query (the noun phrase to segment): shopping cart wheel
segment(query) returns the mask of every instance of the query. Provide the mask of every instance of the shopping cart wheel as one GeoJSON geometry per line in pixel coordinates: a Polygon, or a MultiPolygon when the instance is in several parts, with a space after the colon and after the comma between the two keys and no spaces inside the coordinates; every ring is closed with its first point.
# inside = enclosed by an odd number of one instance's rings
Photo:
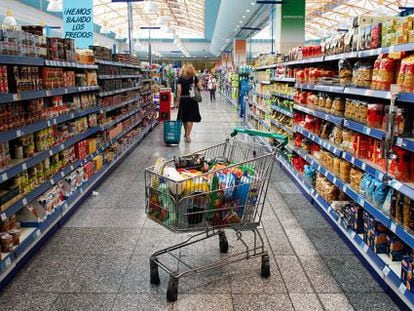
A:
{"type": "Polygon", "coordinates": [[[159,285],[160,283],[159,273],[158,269],[158,265],[156,264],[152,258],[150,260],[150,283],[155,285],[159,285]]]}
{"type": "Polygon", "coordinates": [[[226,254],[228,252],[229,246],[227,238],[225,234],[225,232],[220,232],[219,235],[219,244],[220,252],[224,254],[226,254]]]}
{"type": "Polygon", "coordinates": [[[264,255],[262,256],[261,269],[261,276],[265,278],[268,278],[270,275],[270,260],[268,255],[264,255]]]}
{"type": "Polygon", "coordinates": [[[169,302],[173,302],[177,300],[178,290],[178,278],[171,276],[169,282],[167,292],[167,301],[169,302]]]}

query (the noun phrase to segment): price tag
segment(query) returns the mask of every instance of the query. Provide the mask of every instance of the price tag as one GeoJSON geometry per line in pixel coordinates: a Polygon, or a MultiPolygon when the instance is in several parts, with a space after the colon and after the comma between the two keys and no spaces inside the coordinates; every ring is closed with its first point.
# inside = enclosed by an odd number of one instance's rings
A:
{"type": "Polygon", "coordinates": [[[53,150],[49,150],[49,156],[52,156],[53,154],[53,150]]]}
{"type": "Polygon", "coordinates": [[[16,137],[19,137],[23,135],[23,133],[19,128],[16,132],[16,137]]]}
{"type": "Polygon", "coordinates": [[[397,227],[395,223],[392,222],[390,225],[390,231],[393,231],[391,232],[396,233],[396,231],[397,227]]]}
{"type": "Polygon", "coordinates": [[[344,120],[344,124],[345,126],[349,126],[349,121],[348,120],[344,120]]]}
{"type": "Polygon", "coordinates": [[[12,98],[14,102],[15,101],[20,101],[21,99],[21,94],[13,94],[12,98]]]}
{"type": "Polygon", "coordinates": [[[329,213],[332,211],[332,207],[330,205],[327,210],[328,214],[329,213]]]}
{"type": "Polygon", "coordinates": [[[370,135],[371,131],[371,128],[364,127],[364,132],[366,135],[370,135]]]}
{"type": "Polygon", "coordinates": [[[38,229],[35,231],[35,236],[37,240],[41,235],[41,233],[40,229],[38,229]]]}
{"type": "Polygon", "coordinates": [[[388,276],[388,275],[390,272],[391,271],[389,267],[387,266],[385,266],[383,270],[384,275],[387,276],[388,276]]]}
{"type": "Polygon", "coordinates": [[[400,146],[401,148],[403,141],[403,139],[399,137],[399,139],[398,137],[396,142],[397,146],[400,146]]]}
{"type": "Polygon", "coordinates": [[[70,168],[73,172],[74,169],[74,166],[72,165],[71,164],[70,168]]]}
{"type": "Polygon", "coordinates": [[[369,249],[369,246],[365,244],[364,243],[363,250],[366,254],[367,253],[369,249]]]}
{"type": "Polygon", "coordinates": [[[22,201],[23,206],[27,206],[28,203],[26,198],[23,198],[22,201]]]}
{"type": "Polygon", "coordinates": [[[75,118],[75,114],[73,113],[71,113],[70,116],[70,118],[75,118]]]}
{"type": "Polygon", "coordinates": [[[405,294],[405,293],[407,289],[404,283],[401,283],[398,289],[400,293],[405,294]]]}
{"type": "Polygon", "coordinates": [[[47,125],[49,128],[52,124],[50,120],[47,121],[47,125]]]}
{"type": "Polygon", "coordinates": [[[57,119],[54,119],[52,120],[54,125],[58,124],[57,123],[57,119]]]}
{"type": "Polygon", "coordinates": [[[384,176],[384,174],[380,172],[377,172],[376,174],[378,179],[381,180],[383,180],[384,176]]]}
{"type": "Polygon", "coordinates": [[[59,147],[59,148],[61,151],[65,149],[65,145],[63,144],[62,143],[59,147]]]}
{"type": "Polygon", "coordinates": [[[65,212],[68,208],[69,207],[67,203],[65,202],[62,207],[62,208],[65,212]]]}
{"type": "Polygon", "coordinates": [[[396,180],[394,180],[394,187],[396,190],[400,190],[400,188],[404,185],[402,183],[396,180]]]}
{"type": "Polygon", "coordinates": [[[12,263],[11,260],[10,256],[6,258],[5,263],[6,268],[8,268],[11,264],[12,263]]]}
{"type": "Polygon", "coordinates": [[[51,179],[50,182],[51,186],[54,186],[55,183],[53,179],[51,179]]]}
{"type": "Polygon", "coordinates": [[[355,164],[355,158],[353,156],[351,159],[351,163],[354,164],[355,164]]]}
{"type": "Polygon", "coordinates": [[[389,53],[393,53],[395,49],[395,46],[393,45],[389,47],[389,53]]]}
{"type": "Polygon", "coordinates": [[[338,150],[339,149],[335,148],[333,149],[333,153],[335,153],[336,154],[338,150]]]}
{"type": "Polygon", "coordinates": [[[337,180],[337,178],[335,176],[333,179],[333,183],[336,184],[337,180]]]}
{"type": "Polygon", "coordinates": [[[82,194],[84,192],[83,188],[80,188],[80,193],[82,194]]]}
{"type": "Polygon", "coordinates": [[[7,220],[7,216],[4,214],[6,213],[2,213],[0,216],[1,221],[3,221],[3,222],[7,220]]]}
{"type": "Polygon", "coordinates": [[[359,197],[358,200],[359,203],[363,208],[365,204],[365,200],[363,198],[359,197]]]}
{"type": "Polygon", "coordinates": [[[356,235],[356,233],[357,232],[353,231],[351,233],[351,238],[354,239],[356,235]]]}
{"type": "Polygon", "coordinates": [[[49,97],[53,94],[52,93],[50,90],[46,90],[46,96],[49,97]]]}
{"type": "Polygon", "coordinates": [[[320,170],[321,172],[321,166],[319,164],[317,168],[319,172],[320,170]]]}
{"type": "Polygon", "coordinates": [[[361,169],[364,170],[366,169],[366,164],[364,163],[361,164],[361,169]]]}
{"type": "Polygon", "coordinates": [[[27,170],[27,165],[28,164],[24,163],[22,165],[22,170],[27,170]]]}
{"type": "Polygon", "coordinates": [[[61,171],[60,176],[61,174],[61,178],[63,178],[65,175],[64,171],[61,171]]]}

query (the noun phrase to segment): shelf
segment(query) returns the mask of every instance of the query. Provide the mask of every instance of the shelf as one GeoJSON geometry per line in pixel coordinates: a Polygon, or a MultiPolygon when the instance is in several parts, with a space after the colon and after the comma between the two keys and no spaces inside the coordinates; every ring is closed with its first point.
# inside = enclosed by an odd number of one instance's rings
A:
{"type": "Polygon", "coordinates": [[[0,55],[0,64],[9,65],[17,65],[38,66],[43,66],[44,64],[44,60],[43,58],[35,57],[17,56],[11,55],[0,55]]]}
{"type": "Polygon", "coordinates": [[[266,65],[255,68],[256,71],[261,70],[263,70],[275,68],[280,64],[272,64],[270,65],[266,65]]]}
{"type": "Polygon", "coordinates": [[[141,88],[141,86],[136,86],[134,87],[129,88],[114,90],[112,91],[102,92],[97,95],[100,97],[104,97],[118,94],[131,91],[137,90],[141,88]]]}
{"type": "Polygon", "coordinates": [[[295,135],[294,134],[293,130],[292,130],[285,125],[276,120],[272,119],[270,120],[273,125],[283,130],[291,136],[295,135]]]}
{"type": "Polygon", "coordinates": [[[99,90],[99,86],[90,86],[88,87],[75,87],[59,88],[48,90],[31,91],[16,93],[0,94],[0,103],[4,103],[15,102],[19,101],[36,99],[45,97],[56,96],[85,92],[99,90]]]}
{"type": "Polygon", "coordinates": [[[265,85],[270,85],[271,83],[271,81],[257,81],[257,83],[265,85]]]}
{"type": "Polygon", "coordinates": [[[96,63],[104,65],[107,65],[120,67],[133,68],[142,70],[142,68],[141,67],[137,65],[133,65],[125,63],[119,62],[109,61],[96,59],[96,63]]]}
{"type": "Polygon", "coordinates": [[[252,113],[249,115],[251,116],[257,121],[265,128],[270,131],[271,129],[269,125],[260,118],[254,114],[252,113]]]}
{"type": "Polygon", "coordinates": [[[308,64],[319,63],[324,61],[324,57],[322,56],[317,56],[319,57],[307,58],[306,58],[302,60],[290,61],[279,64],[277,65],[283,65],[287,66],[292,65],[297,65],[308,64]]]}
{"type": "Polygon", "coordinates": [[[388,91],[380,91],[367,89],[351,87],[346,87],[344,90],[344,94],[355,95],[370,97],[372,97],[382,99],[390,99],[391,97],[390,92],[388,91]]]}
{"type": "Polygon", "coordinates": [[[102,80],[109,79],[137,79],[141,77],[141,75],[98,75],[98,79],[102,80]]]}
{"type": "Polygon", "coordinates": [[[118,109],[127,105],[133,103],[137,101],[139,101],[139,97],[137,97],[132,99],[131,99],[121,103],[117,105],[105,107],[100,109],[100,113],[105,113],[113,110],[118,109]]]}
{"type": "Polygon", "coordinates": [[[109,123],[102,126],[101,127],[101,131],[104,131],[110,128],[128,118],[135,114],[140,112],[142,109],[140,106],[139,108],[132,111],[113,121],[109,123]]]}
{"type": "Polygon", "coordinates": [[[270,111],[265,109],[266,108],[262,108],[261,106],[254,102],[250,103],[255,107],[256,107],[256,109],[260,110],[266,114],[270,114],[270,111]]]}
{"type": "MultiPolygon", "coordinates": [[[[154,126],[157,122],[154,122],[146,127],[133,143],[126,147],[124,151],[109,163],[104,164],[104,166],[89,179],[74,191],[71,196],[67,199],[40,223],[37,223],[38,227],[22,227],[21,240],[20,245],[16,246],[12,252],[0,262],[0,270],[3,272],[0,277],[2,283],[14,269],[21,269],[18,265],[21,260],[28,254],[30,250],[34,249],[40,240],[47,235],[50,230],[57,225],[62,226],[61,221],[65,218],[67,214],[74,210],[81,199],[86,195],[88,195],[95,185],[119,162],[138,144],[140,143],[145,136],[154,126]]],[[[123,134],[128,133],[127,129],[123,134]]]]}
{"type": "Polygon", "coordinates": [[[54,67],[66,67],[82,69],[89,69],[96,70],[98,69],[98,65],[92,64],[83,64],[75,62],[60,61],[46,60],[45,59],[44,64],[45,66],[54,67]]]}
{"type": "Polygon", "coordinates": [[[99,112],[99,107],[92,107],[87,109],[79,111],[74,112],[70,112],[54,118],[47,120],[39,121],[27,126],[17,129],[13,129],[2,132],[0,132],[0,142],[6,142],[25,135],[30,134],[57,124],[63,123],[68,121],[72,119],[78,118],[86,115],[99,112]]]}
{"type": "Polygon", "coordinates": [[[412,152],[414,152],[414,138],[406,138],[398,137],[396,140],[396,141],[395,145],[399,147],[403,148],[412,152]]]}
{"type": "Polygon", "coordinates": [[[258,93],[257,92],[254,94],[261,98],[268,100],[271,98],[271,95],[269,95],[258,93]]]}
{"type": "Polygon", "coordinates": [[[271,95],[274,96],[284,99],[291,100],[293,101],[293,95],[289,95],[275,92],[272,92],[271,95]]]}
{"type": "Polygon", "coordinates": [[[295,78],[271,78],[271,81],[274,82],[280,82],[291,83],[295,83],[295,78]]]}
{"type": "Polygon", "coordinates": [[[357,58],[359,57],[359,53],[357,52],[350,52],[348,53],[344,53],[332,55],[328,55],[324,57],[325,62],[326,61],[330,61],[344,59],[357,58]]]}
{"type": "Polygon", "coordinates": [[[358,132],[377,139],[382,140],[385,136],[385,132],[382,130],[368,127],[360,123],[350,120],[345,119],[343,124],[345,127],[358,132]]]}
{"type": "Polygon", "coordinates": [[[338,148],[330,143],[320,138],[316,135],[310,132],[299,126],[295,125],[294,130],[311,140],[318,144],[337,156],[340,157],[342,151],[338,148]]]}
{"type": "Polygon", "coordinates": [[[340,117],[317,110],[311,109],[305,106],[297,104],[294,104],[293,108],[296,110],[306,113],[335,124],[341,126],[345,118],[341,117],[340,117]]]}
{"type": "Polygon", "coordinates": [[[270,108],[283,114],[291,118],[293,118],[293,112],[289,111],[286,109],[280,107],[276,105],[271,105],[270,108]]]}
{"type": "Polygon", "coordinates": [[[100,129],[99,127],[95,127],[87,130],[83,133],[76,135],[65,142],[58,145],[48,150],[38,153],[31,158],[19,161],[19,163],[7,169],[2,170],[0,173],[0,183],[4,182],[26,170],[29,168],[34,166],[49,157],[57,153],[66,149],[76,143],[98,132],[100,129]]]}
{"type": "Polygon", "coordinates": [[[94,70],[98,69],[98,66],[93,64],[83,64],[75,62],[60,61],[56,61],[44,59],[40,57],[12,56],[14,55],[0,55],[0,64],[15,65],[39,66],[58,67],[64,67],[84,69],[94,69],[94,70]]]}

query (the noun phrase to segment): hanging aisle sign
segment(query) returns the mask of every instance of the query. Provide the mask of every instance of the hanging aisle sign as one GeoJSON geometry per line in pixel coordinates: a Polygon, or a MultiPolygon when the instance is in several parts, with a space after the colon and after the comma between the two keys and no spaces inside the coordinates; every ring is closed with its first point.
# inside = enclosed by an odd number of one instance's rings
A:
{"type": "Polygon", "coordinates": [[[63,10],[64,32],[64,38],[74,39],[76,44],[76,48],[87,48],[91,45],[93,45],[94,25],[93,22],[93,0],[63,0],[63,10]]]}

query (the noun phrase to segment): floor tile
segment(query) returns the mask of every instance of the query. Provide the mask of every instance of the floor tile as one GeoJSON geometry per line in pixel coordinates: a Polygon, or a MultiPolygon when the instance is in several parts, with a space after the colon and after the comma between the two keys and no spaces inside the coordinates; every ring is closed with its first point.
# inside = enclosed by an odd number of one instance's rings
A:
{"type": "Polygon", "coordinates": [[[400,309],[392,302],[390,297],[383,293],[350,293],[346,294],[349,301],[353,306],[355,310],[364,311],[396,311],[400,309]]]}
{"type": "Polygon", "coordinates": [[[305,274],[296,256],[276,256],[276,261],[278,266],[280,270],[284,281],[287,287],[289,293],[315,293],[305,274]]]}
{"type": "Polygon", "coordinates": [[[130,258],[123,255],[115,256],[91,256],[85,257],[84,262],[80,265],[79,270],[72,275],[65,284],[66,291],[70,293],[116,293],[120,290],[121,283],[128,265],[130,258]]]}
{"type": "Polygon", "coordinates": [[[174,303],[173,310],[176,311],[191,311],[195,310],[212,311],[218,311],[216,310],[225,311],[232,311],[233,307],[232,296],[229,294],[219,294],[215,295],[205,294],[186,294],[180,295],[179,293],[178,300],[174,303]]]}
{"type": "Polygon", "coordinates": [[[293,193],[291,194],[282,194],[282,196],[287,205],[292,209],[296,209],[313,208],[311,204],[309,202],[302,194],[297,193],[293,193]]]}
{"type": "Polygon", "coordinates": [[[306,230],[307,234],[320,255],[352,255],[353,253],[349,248],[332,228],[326,228],[324,229],[318,228],[316,229],[310,229],[306,230]]]}
{"type": "Polygon", "coordinates": [[[32,293],[22,292],[16,292],[14,293],[5,293],[1,294],[0,298],[1,310],[8,311],[40,311],[49,310],[52,305],[57,297],[57,293],[50,293],[36,292],[32,293]]]}
{"type": "Polygon", "coordinates": [[[320,294],[319,296],[324,306],[326,311],[353,311],[354,309],[344,294],[320,294]]]}
{"type": "Polygon", "coordinates": [[[304,230],[300,228],[288,228],[286,229],[285,230],[286,234],[291,244],[297,255],[302,256],[318,255],[317,251],[309,238],[304,230]]]}
{"type": "Polygon", "coordinates": [[[379,285],[375,280],[355,256],[351,255],[350,256],[344,255],[340,255],[336,256],[323,256],[322,258],[327,266],[329,267],[334,277],[339,284],[345,293],[383,292],[382,288],[379,285]]]}
{"type": "Polygon", "coordinates": [[[324,310],[321,304],[318,299],[317,295],[315,294],[292,293],[291,293],[290,291],[289,295],[293,305],[295,311],[315,311],[324,310]]]}
{"type": "Polygon", "coordinates": [[[113,307],[112,311],[138,311],[136,310],[145,311],[169,311],[173,310],[173,304],[166,302],[166,298],[165,295],[149,294],[118,294],[113,307]]]}
{"type": "Polygon", "coordinates": [[[234,308],[235,311],[240,311],[257,310],[266,311],[281,310],[285,311],[294,309],[288,295],[284,294],[274,294],[270,295],[267,293],[265,294],[245,294],[241,295],[237,294],[233,294],[234,308]]]}
{"type": "Polygon", "coordinates": [[[299,256],[299,260],[300,260],[302,264],[304,269],[308,275],[316,293],[342,293],[342,290],[339,285],[334,278],[332,274],[329,269],[324,262],[319,256],[299,256]]]}
{"type": "Polygon", "coordinates": [[[50,311],[107,311],[111,310],[117,294],[98,294],[94,293],[92,294],[59,294],[50,311]]]}

